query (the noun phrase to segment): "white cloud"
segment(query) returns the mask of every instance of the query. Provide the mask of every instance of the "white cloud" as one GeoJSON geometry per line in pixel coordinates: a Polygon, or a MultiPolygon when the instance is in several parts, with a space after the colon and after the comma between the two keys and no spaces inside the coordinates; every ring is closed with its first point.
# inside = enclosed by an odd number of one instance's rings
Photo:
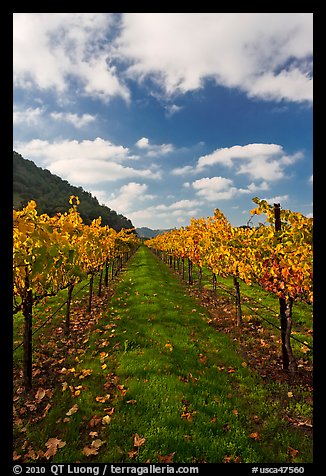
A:
{"type": "Polygon", "coordinates": [[[153,195],[145,193],[149,187],[145,184],[141,184],[134,182],[129,182],[121,187],[117,193],[113,194],[105,200],[107,204],[110,208],[122,213],[127,213],[136,207],[134,206],[139,204],[139,202],[143,202],[145,201],[154,199],[156,197],[153,195]]]}
{"type": "Polygon", "coordinates": [[[171,174],[177,176],[181,176],[187,174],[196,174],[198,173],[198,169],[197,168],[190,165],[186,165],[181,167],[176,168],[171,171],[171,174]]]}
{"type": "Polygon", "coordinates": [[[219,176],[210,178],[206,177],[195,181],[192,183],[192,187],[196,190],[196,195],[204,199],[209,202],[212,202],[220,200],[229,200],[235,197],[242,195],[248,195],[258,191],[265,190],[269,188],[267,182],[262,182],[257,185],[254,183],[249,184],[248,188],[239,188],[235,187],[231,179],[219,176]]]}
{"type": "Polygon", "coordinates": [[[231,169],[237,174],[245,174],[254,180],[273,181],[281,179],[286,176],[285,171],[286,167],[293,164],[304,156],[301,152],[290,155],[285,154],[282,146],[277,144],[254,143],[242,146],[238,145],[217,149],[211,153],[204,156],[199,157],[195,166],[186,165],[186,166],[172,170],[172,175],[197,174],[209,167],[217,165],[231,169]]]}
{"type": "Polygon", "coordinates": [[[35,108],[30,107],[25,110],[18,109],[17,107],[14,107],[13,114],[13,123],[14,125],[21,124],[34,125],[38,123],[41,117],[44,113],[44,108],[37,107],[35,108]]]}
{"type": "Polygon", "coordinates": [[[195,189],[198,196],[203,198],[208,201],[225,200],[233,198],[237,192],[237,188],[233,186],[233,181],[227,178],[218,176],[216,177],[208,178],[208,177],[197,180],[192,183],[193,188],[195,189]]]}
{"type": "Polygon", "coordinates": [[[78,93],[98,97],[105,101],[113,96],[118,95],[129,101],[129,91],[118,78],[115,67],[108,63],[109,47],[107,35],[114,25],[115,18],[112,14],[90,13],[14,13],[13,18],[13,58],[14,84],[28,89],[34,85],[41,89],[52,89],[61,94],[68,90],[70,78],[78,79],[78,93]]]}
{"type": "Polygon", "coordinates": [[[63,112],[53,112],[49,115],[55,120],[58,121],[62,121],[70,123],[75,127],[77,128],[81,128],[87,125],[96,120],[96,116],[86,113],[79,115],[75,113],[63,112]]]}
{"type": "Polygon", "coordinates": [[[281,205],[288,201],[289,197],[289,195],[285,194],[284,195],[280,195],[268,198],[264,198],[268,203],[272,205],[275,203],[280,203],[281,205]]]}
{"type": "Polygon", "coordinates": [[[174,148],[172,144],[163,144],[159,145],[151,144],[150,143],[149,139],[145,137],[140,138],[135,144],[137,148],[143,149],[147,151],[146,155],[150,157],[156,157],[154,156],[164,155],[174,151],[174,148]]]}
{"type": "Polygon", "coordinates": [[[52,142],[36,139],[26,143],[19,143],[15,144],[15,149],[25,157],[34,160],[40,165],[47,168],[53,173],[58,175],[74,184],[80,185],[138,177],[144,177],[154,179],[160,178],[160,170],[156,167],[150,167],[146,169],[136,169],[119,163],[135,158],[129,155],[129,149],[120,145],[115,145],[108,141],[98,137],[94,140],[84,140],[80,142],[76,140],[65,140],[52,142]]]}
{"type": "Polygon", "coordinates": [[[61,95],[69,89],[72,79],[77,83],[77,94],[87,95],[107,101],[114,96],[120,96],[126,101],[130,101],[130,92],[124,79],[142,80],[148,76],[160,86],[164,94],[169,100],[165,107],[168,117],[179,111],[181,107],[171,102],[171,98],[202,87],[206,79],[213,79],[217,84],[231,88],[239,88],[249,96],[267,100],[312,101],[312,90],[313,17],[311,13],[123,13],[120,24],[118,14],[99,13],[14,13],[13,18],[13,54],[14,84],[24,88],[52,89],[61,95]]]}
{"type": "Polygon", "coordinates": [[[178,226],[182,223],[185,225],[189,223],[190,217],[197,216],[199,208],[202,203],[201,200],[194,199],[192,200],[180,200],[169,205],[163,204],[154,205],[131,212],[128,213],[128,216],[136,226],[146,226],[150,223],[152,227],[155,226],[159,228],[178,226]]]}
{"type": "Polygon", "coordinates": [[[138,147],[142,149],[148,149],[149,147],[149,139],[145,137],[143,137],[137,141],[135,145],[138,147]]]}
{"type": "Polygon", "coordinates": [[[201,88],[206,78],[214,79],[218,85],[239,88],[249,95],[267,100],[312,101],[312,91],[313,14],[309,13],[196,13],[124,13],[122,19],[122,30],[115,43],[117,57],[128,60],[127,76],[141,81],[148,75],[160,85],[168,96],[201,88]]]}
{"type": "Polygon", "coordinates": [[[165,105],[166,113],[167,117],[170,117],[178,112],[184,108],[175,104],[171,104],[169,105],[165,105]]]}

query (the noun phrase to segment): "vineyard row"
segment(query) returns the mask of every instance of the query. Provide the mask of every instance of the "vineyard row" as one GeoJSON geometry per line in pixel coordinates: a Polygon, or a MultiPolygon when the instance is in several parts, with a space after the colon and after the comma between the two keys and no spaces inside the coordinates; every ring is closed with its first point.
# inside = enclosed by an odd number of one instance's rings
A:
{"type": "MultiPolygon", "coordinates": [[[[78,197],[72,196],[70,200],[71,207],[68,213],[60,214],[50,218],[47,214],[38,215],[35,201],[30,201],[22,211],[14,211],[13,224],[13,263],[14,313],[22,311],[24,319],[24,338],[23,342],[24,354],[23,372],[25,389],[29,389],[32,384],[32,326],[33,306],[46,297],[56,295],[60,290],[68,289],[67,308],[65,330],[69,334],[69,312],[72,293],[76,284],[89,277],[90,288],[88,309],[90,312],[94,274],[100,272],[100,284],[104,273],[104,283],[108,285],[108,276],[109,264],[116,265],[116,270],[121,268],[123,260],[128,258],[133,251],[139,246],[139,240],[132,230],[122,230],[118,233],[113,229],[106,226],[101,226],[101,218],[96,219],[89,225],[84,224],[77,210],[79,202],[78,197]]],[[[112,275],[114,270],[112,266],[112,275]]]]}
{"type": "Polygon", "coordinates": [[[292,305],[297,300],[313,303],[313,281],[312,276],[313,255],[312,244],[313,220],[299,213],[281,209],[279,204],[269,205],[267,201],[253,198],[257,206],[251,211],[251,215],[266,215],[266,221],[256,226],[233,227],[220,210],[216,209],[213,217],[192,219],[189,226],[171,230],[146,242],[147,246],[166,256],[168,260],[181,259],[183,278],[185,274],[185,259],[188,264],[188,282],[192,285],[192,266],[195,265],[199,271],[199,287],[201,287],[201,278],[202,268],[205,267],[212,272],[214,284],[216,276],[233,278],[236,296],[237,312],[237,324],[241,326],[241,312],[239,279],[248,284],[256,284],[279,297],[283,368],[287,370],[296,370],[296,364],[291,347],[292,305]]]}

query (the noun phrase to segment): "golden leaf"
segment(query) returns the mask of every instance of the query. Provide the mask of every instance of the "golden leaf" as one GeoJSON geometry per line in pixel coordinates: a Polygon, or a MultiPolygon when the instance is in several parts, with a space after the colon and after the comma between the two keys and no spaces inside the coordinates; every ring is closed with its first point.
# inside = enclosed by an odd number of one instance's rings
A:
{"type": "Polygon", "coordinates": [[[74,405],[73,406],[68,412],[66,412],[67,417],[68,416],[70,416],[78,411],[79,408],[77,404],[76,404],[74,405]]]}
{"type": "Polygon", "coordinates": [[[145,443],[146,439],[144,437],[140,437],[137,432],[134,436],[134,447],[138,447],[137,448],[141,446],[145,443]]]}

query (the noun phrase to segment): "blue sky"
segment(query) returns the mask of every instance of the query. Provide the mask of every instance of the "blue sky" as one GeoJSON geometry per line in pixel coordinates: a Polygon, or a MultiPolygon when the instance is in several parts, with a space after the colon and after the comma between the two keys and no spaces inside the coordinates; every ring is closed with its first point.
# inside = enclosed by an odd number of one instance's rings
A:
{"type": "Polygon", "coordinates": [[[257,196],[312,217],[312,48],[313,16],[309,13],[175,14],[17,13],[13,15],[14,115],[14,149],[28,159],[92,193],[102,203],[130,218],[135,226],[166,228],[188,225],[191,217],[211,216],[217,206],[234,225],[245,224],[253,207],[252,198],[257,196]]]}

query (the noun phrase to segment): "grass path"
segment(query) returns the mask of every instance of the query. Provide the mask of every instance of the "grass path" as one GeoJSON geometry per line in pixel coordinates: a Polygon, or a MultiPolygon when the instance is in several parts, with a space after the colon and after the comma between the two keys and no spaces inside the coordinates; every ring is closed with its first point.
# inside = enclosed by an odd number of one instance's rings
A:
{"type": "Polygon", "coordinates": [[[87,338],[87,346],[71,363],[73,370],[66,369],[60,378],[63,388],[56,391],[52,399],[52,408],[38,424],[27,428],[28,442],[34,449],[43,448],[48,438],[55,437],[65,442],[65,446],[58,447],[52,459],[53,463],[82,461],[105,462],[173,462],[177,463],[266,462],[311,462],[312,444],[309,436],[300,429],[290,427],[281,414],[288,397],[284,387],[267,383],[253,372],[237,351],[236,344],[227,335],[219,333],[208,325],[206,312],[187,292],[176,276],[145,247],[141,246],[122,275],[106,312],[87,338]],[[79,408],[70,415],[65,416],[75,404],[79,408]]]}

